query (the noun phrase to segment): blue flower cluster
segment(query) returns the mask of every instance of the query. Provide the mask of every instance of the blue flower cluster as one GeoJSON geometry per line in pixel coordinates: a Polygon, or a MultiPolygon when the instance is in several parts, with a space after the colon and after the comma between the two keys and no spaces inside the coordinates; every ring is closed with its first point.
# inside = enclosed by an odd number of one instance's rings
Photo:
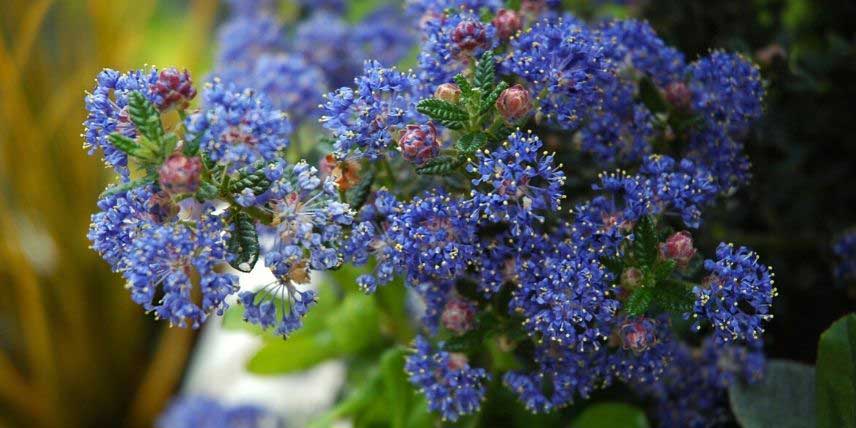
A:
{"type": "Polygon", "coordinates": [[[253,405],[241,405],[229,406],[207,396],[197,395],[175,398],[168,407],[159,417],[155,424],[156,428],[280,428],[284,427],[283,421],[263,408],[253,405]]]}
{"type": "MultiPolygon", "coordinates": [[[[630,20],[591,24],[558,10],[554,1],[524,1],[515,10],[498,1],[409,1],[406,13],[421,36],[401,29],[399,10],[381,8],[354,25],[343,19],[344,1],[301,2],[303,19],[286,33],[270,1],[233,1],[233,14],[223,29],[215,77],[203,88],[199,109],[190,110],[187,101],[195,95],[186,72],[103,72],[87,101],[86,146],[100,150],[122,179],[101,198],[89,232],[92,247],[127,281],[133,300],[170,323],[195,327],[227,307],[226,299],[236,293],[246,321],[287,337],[299,328],[318,295],[305,287],[314,271],[336,270],[344,264],[366,267],[354,281],[367,294],[400,278],[415,298],[412,321],[421,324],[405,367],[409,381],[426,396],[429,408],[451,422],[478,411],[490,388],[505,386],[532,412],[553,412],[620,382],[650,402],[661,426],[709,426],[728,418],[724,389],[738,380],[757,381],[764,370],[763,335],[775,293],[770,269],[749,249],[721,244],[709,261],[692,245],[707,209],[750,177],[743,141],[762,112],[763,85],[757,68],[740,55],[715,51],[688,64],[681,52],[663,42],[646,22],[630,20]],[[307,157],[328,149],[317,168],[286,153],[295,130],[310,133],[317,118],[326,135],[307,157]],[[151,127],[167,109],[127,109],[133,91],[155,106],[168,104],[186,118],[171,130],[151,127]],[[256,289],[239,290],[235,270],[250,271],[259,259],[275,280],[256,289]],[[420,39],[418,68],[404,72],[393,66],[420,39]],[[694,339],[671,323],[692,318],[694,339]],[[605,170],[594,178],[590,165],[605,170]]],[[[835,249],[843,258],[856,246],[847,237],[835,249]]]]}
{"type": "Polygon", "coordinates": [[[851,232],[845,233],[836,240],[833,245],[833,251],[838,260],[837,264],[834,271],[837,278],[841,280],[856,278],[856,232],[851,232]]]}

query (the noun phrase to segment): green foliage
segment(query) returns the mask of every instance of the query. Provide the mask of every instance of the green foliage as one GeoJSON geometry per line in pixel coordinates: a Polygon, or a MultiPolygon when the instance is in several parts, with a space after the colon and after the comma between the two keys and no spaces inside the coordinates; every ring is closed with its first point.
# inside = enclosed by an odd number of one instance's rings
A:
{"type": "Polygon", "coordinates": [[[638,95],[641,102],[653,113],[663,113],[667,111],[668,105],[664,99],[660,91],[655,84],[649,77],[645,76],[639,82],[639,93],[638,95]]]}
{"type": "Polygon", "coordinates": [[[856,314],[850,314],[836,322],[821,335],[818,348],[816,385],[817,403],[817,426],[823,428],[851,428],[856,427],[856,314]]]}
{"type": "Polygon", "coordinates": [[[627,404],[619,403],[598,403],[587,406],[583,411],[573,422],[571,426],[575,428],[648,428],[649,424],[644,412],[638,408],[627,404]]]}
{"type": "Polygon", "coordinates": [[[262,163],[258,163],[250,167],[243,169],[238,173],[238,177],[233,180],[229,183],[229,191],[234,194],[240,194],[244,189],[249,189],[256,195],[262,194],[271,186],[271,182],[267,178],[264,172],[262,163]]]}
{"type": "Polygon", "coordinates": [[[654,293],[653,288],[643,287],[635,290],[632,293],[625,304],[625,309],[629,316],[634,317],[640,316],[645,314],[654,299],[654,293]]]}
{"type": "Polygon", "coordinates": [[[763,380],[753,385],[737,383],[729,388],[731,408],[738,422],[745,428],[811,428],[817,426],[815,420],[815,396],[814,392],[815,372],[813,367],[798,363],[774,359],[769,361],[763,380]]]}
{"type": "Polygon", "coordinates": [[[372,185],[375,178],[375,174],[374,170],[370,170],[363,176],[358,184],[347,192],[346,200],[352,209],[358,210],[363,206],[371,192],[372,185]]]}
{"type": "Polygon", "coordinates": [[[160,142],[164,135],[164,131],[161,122],[159,113],[153,104],[141,93],[136,91],[129,94],[128,109],[130,119],[142,136],[154,142],[160,142]]]}
{"type": "Polygon", "coordinates": [[[515,129],[512,125],[507,124],[503,121],[496,126],[489,129],[487,133],[488,137],[488,141],[492,143],[498,143],[504,141],[515,129]]]}
{"type": "Polygon", "coordinates": [[[487,135],[484,133],[478,132],[476,133],[468,134],[459,139],[455,147],[460,151],[467,154],[473,153],[483,148],[487,143],[487,135]]]}
{"type": "Polygon", "coordinates": [[[469,114],[458,106],[440,99],[431,98],[421,100],[417,106],[417,111],[430,117],[448,128],[457,130],[463,128],[469,119],[469,114]]]}
{"type": "Polygon", "coordinates": [[[99,196],[99,199],[108,196],[128,191],[139,186],[153,183],[154,179],[150,177],[147,177],[139,179],[130,181],[125,183],[121,183],[113,185],[104,190],[99,196]]]}
{"type": "Polygon", "coordinates": [[[231,222],[233,229],[228,241],[228,250],[234,256],[230,261],[230,265],[236,269],[243,272],[250,272],[257,261],[259,257],[259,244],[257,232],[254,225],[254,220],[245,212],[238,210],[233,210],[231,217],[231,222]]]}
{"type": "Polygon", "coordinates": [[[416,172],[421,175],[447,175],[465,163],[465,159],[457,156],[440,156],[426,162],[426,163],[416,168],[416,172]]]}
{"type": "Polygon", "coordinates": [[[111,143],[115,147],[130,156],[135,156],[140,148],[138,144],[132,139],[120,133],[116,132],[108,136],[108,139],[111,143]]]}
{"type": "Polygon", "coordinates": [[[495,81],[495,63],[493,51],[486,51],[477,62],[474,75],[474,86],[481,91],[482,96],[491,92],[495,81]]]}
{"type": "Polygon", "coordinates": [[[659,242],[654,221],[650,216],[645,216],[639,220],[634,229],[633,238],[633,250],[636,260],[642,268],[649,268],[653,267],[657,260],[658,254],[658,250],[657,246],[659,242]]]}

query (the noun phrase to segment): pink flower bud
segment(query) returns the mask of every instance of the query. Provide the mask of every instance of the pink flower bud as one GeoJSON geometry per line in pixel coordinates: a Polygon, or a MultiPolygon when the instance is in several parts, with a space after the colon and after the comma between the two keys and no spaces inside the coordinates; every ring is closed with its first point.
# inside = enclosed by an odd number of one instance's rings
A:
{"type": "Polygon", "coordinates": [[[509,38],[519,31],[522,27],[520,16],[514,10],[506,9],[500,9],[492,21],[492,23],[496,29],[499,37],[504,40],[509,38]]]}
{"type": "Polygon", "coordinates": [[[529,93],[521,84],[517,84],[504,90],[500,95],[495,104],[498,111],[508,122],[513,122],[522,118],[531,111],[532,105],[529,93]]]}
{"type": "Polygon", "coordinates": [[[447,302],[441,315],[441,323],[443,327],[459,335],[465,333],[473,328],[475,316],[475,309],[472,304],[465,300],[457,298],[453,298],[447,302]]]}
{"type": "Polygon", "coordinates": [[[639,268],[631,267],[624,270],[621,275],[620,280],[621,286],[627,289],[632,289],[636,288],[641,285],[643,277],[643,273],[639,268]]]}
{"type": "Polygon", "coordinates": [[[189,74],[185,69],[182,73],[175,68],[167,68],[160,71],[156,82],[151,85],[151,89],[156,97],[156,105],[160,111],[165,111],[175,107],[180,110],[187,108],[191,99],[195,98],[196,92],[189,74]]]}
{"type": "Polygon", "coordinates": [[[686,231],[679,231],[667,238],[666,242],[660,244],[659,250],[661,259],[666,260],[674,260],[680,268],[686,268],[690,261],[695,255],[697,251],[693,246],[693,242],[691,234],[686,231]]]}
{"type": "Polygon", "coordinates": [[[645,351],[657,344],[656,329],[656,325],[654,321],[646,318],[640,318],[638,319],[630,320],[621,326],[619,330],[619,334],[623,348],[628,349],[635,353],[640,353],[645,351]]]}
{"type": "Polygon", "coordinates": [[[487,47],[487,34],[484,25],[479,22],[471,20],[465,20],[458,24],[453,31],[452,38],[453,42],[463,51],[469,52],[481,47],[487,47]]]}
{"type": "Polygon", "coordinates": [[[426,125],[407,125],[406,129],[399,138],[398,145],[403,157],[410,162],[419,165],[435,157],[439,154],[440,149],[435,126],[430,122],[426,125]]]}
{"type": "Polygon", "coordinates": [[[673,82],[667,86],[664,92],[665,99],[677,110],[685,112],[691,110],[692,95],[687,85],[682,82],[673,82]]]}
{"type": "Polygon", "coordinates": [[[460,100],[461,94],[461,90],[458,85],[451,83],[445,83],[438,86],[434,94],[434,98],[442,100],[448,102],[452,103],[456,103],[460,100]]]}
{"type": "Polygon", "coordinates": [[[200,157],[188,157],[180,153],[174,153],[168,157],[159,170],[159,182],[162,189],[170,194],[193,193],[198,189],[202,167],[202,163],[200,157]]]}

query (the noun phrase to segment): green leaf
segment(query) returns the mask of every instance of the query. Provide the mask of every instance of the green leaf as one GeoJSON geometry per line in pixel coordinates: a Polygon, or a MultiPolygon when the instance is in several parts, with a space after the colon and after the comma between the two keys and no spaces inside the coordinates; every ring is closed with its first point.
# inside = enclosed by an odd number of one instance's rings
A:
{"type": "Polygon", "coordinates": [[[737,383],[729,387],[729,393],[731,408],[739,424],[745,428],[812,428],[816,426],[815,413],[815,396],[814,392],[815,372],[813,367],[798,363],[782,360],[774,359],[769,361],[763,380],[753,385],[737,383]]]}
{"type": "Polygon", "coordinates": [[[690,289],[679,281],[666,280],[660,282],[652,289],[653,293],[653,302],[663,310],[677,314],[682,314],[690,311],[692,307],[695,297],[690,289]]]}
{"type": "Polygon", "coordinates": [[[161,122],[159,113],[153,104],[141,93],[136,91],[129,94],[128,107],[129,115],[132,122],[140,133],[151,141],[160,142],[164,135],[164,131],[161,122]]]}
{"type": "Polygon", "coordinates": [[[230,261],[230,265],[236,269],[243,272],[251,272],[259,257],[259,244],[257,232],[252,218],[247,213],[238,210],[234,210],[232,217],[233,230],[228,242],[228,250],[234,256],[230,261]]]}
{"type": "Polygon", "coordinates": [[[484,339],[484,331],[481,329],[475,329],[465,333],[465,334],[458,336],[453,336],[446,340],[443,346],[444,350],[451,352],[457,352],[468,353],[476,351],[481,345],[484,339]]]}
{"type": "Polygon", "coordinates": [[[856,427],[856,314],[850,314],[836,322],[821,335],[818,348],[816,394],[817,392],[817,417],[818,427],[825,428],[851,428],[856,427]]]}
{"type": "Polygon", "coordinates": [[[384,352],[380,359],[380,369],[383,386],[383,394],[386,404],[390,409],[390,417],[389,426],[396,428],[406,428],[408,419],[414,396],[414,392],[408,381],[404,370],[405,364],[405,355],[406,351],[401,347],[395,347],[384,352]]]}
{"type": "Polygon", "coordinates": [[[662,96],[659,90],[651,79],[647,77],[643,77],[639,83],[639,98],[648,109],[653,113],[662,113],[667,111],[668,105],[662,96]]]}
{"type": "Polygon", "coordinates": [[[448,175],[465,163],[464,159],[460,157],[441,156],[436,158],[435,158],[428,161],[424,164],[416,168],[416,172],[421,175],[448,175]]]}
{"type": "Polygon", "coordinates": [[[483,97],[490,92],[493,87],[495,80],[495,62],[493,52],[488,50],[482,56],[477,62],[474,77],[474,84],[476,88],[480,89],[483,97]]]}
{"type": "Polygon", "coordinates": [[[622,259],[618,257],[602,257],[601,262],[607,269],[618,277],[620,277],[624,270],[624,263],[622,259]]]}
{"type": "Polygon", "coordinates": [[[489,142],[494,143],[498,143],[504,141],[515,129],[514,127],[506,123],[502,123],[495,128],[491,128],[488,132],[488,138],[489,142]]]}
{"type": "Polygon", "coordinates": [[[658,260],[650,270],[650,274],[654,279],[656,281],[661,281],[669,277],[676,267],[676,262],[673,260],[668,260],[662,261],[658,260]]]}
{"type": "Polygon", "coordinates": [[[628,299],[625,305],[625,309],[631,317],[643,316],[654,299],[654,293],[653,288],[643,287],[634,290],[628,299]]]}
{"type": "Polygon", "coordinates": [[[143,178],[123,183],[113,185],[104,190],[99,196],[99,200],[100,199],[106,196],[114,195],[120,193],[128,191],[139,186],[154,183],[154,178],[150,177],[143,178]]]}
{"type": "Polygon", "coordinates": [[[487,112],[492,108],[493,108],[495,103],[503,91],[508,88],[508,84],[502,80],[496,87],[496,88],[484,97],[481,101],[479,110],[479,114],[483,114],[487,112]]]}
{"type": "Polygon", "coordinates": [[[355,210],[359,210],[363,206],[371,192],[372,185],[374,181],[375,175],[374,170],[370,170],[363,176],[358,184],[347,192],[346,199],[351,208],[355,210]]]}
{"type": "Polygon", "coordinates": [[[469,115],[466,111],[451,103],[441,100],[432,98],[430,99],[424,99],[419,102],[417,106],[417,111],[426,115],[447,127],[451,129],[459,129],[463,128],[465,123],[469,120],[469,115]]]}
{"type": "Polygon", "coordinates": [[[569,426],[577,428],[648,428],[649,424],[644,412],[637,407],[621,403],[598,403],[588,406],[569,426]]]}
{"type": "Polygon", "coordinates": [[[514,10],[516,11],[520,9],[521,5],[521,0],[507,0],[506,3],[506,9],[514,10]]]}
{"type": "Polygon", "coordinates": [[[471,98],[473,94],[473,90],[472,86],[463,74],[459,74],[454,77],[455,81],[458,85],[461,90],[461,97],[463,100],[467,100],[471,98]]]}
{"type": "Polygon", "coordinates": [[[477,133],[468,134],[462,137],[456,144],[456,148],[461,151],[468,154],[473,153],[483,148],[487,143],[487,135],[478,131],[477,133]]]}
{"type": "Polygon", "coordinates": [[[113,146],[130,156],[135,156],[139,149],[139,145],[132,139],[120,133],[116,132],[109,135],[108,139],[113,146]]]}
{"type": "Polygon", "coordinates": [[[202,181],[196,193],[196,198],[199,202],[203,201],[216,199],[219,195],[219,190],[217,186],[207,181],[202,181]]]}
{"type": "Polygon", "coordinates": [[[231,193],[238,194],[246,189],[250,189],[255,195],[259,195],[265,192],[272,184],[265,174],[263,168],[263,164],[257,164],[241,170],[237,178],[233,180],[229,183],[229,189],[231,193]]]}
{"type": "Polygon", "coordinates": [[[633,243],[634,255],[643,268],[654,268],[658,255],[658,240],[655,225],[653,219],[649,216],[645,216],[639,220],[634,229],[634,239],[633,243]]]}
{"type": "Polygon", "coordinates": [[[247,362],[247,370],[255,374],[264,375],[276,375],[303,371],[311,368],[320,363],[336,356],[335,344],[330,332],[290,338],[286,340],[269,341],[247,362]]]}

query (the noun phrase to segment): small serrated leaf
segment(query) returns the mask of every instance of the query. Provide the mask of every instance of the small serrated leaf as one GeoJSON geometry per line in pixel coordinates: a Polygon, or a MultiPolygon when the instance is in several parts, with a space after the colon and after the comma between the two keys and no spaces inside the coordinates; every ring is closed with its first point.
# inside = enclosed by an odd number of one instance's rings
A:
{"type": "Polygon", "coordinates": [[[487,143],[487,135],[478,131],[477,133],[467,134],[457,141],[456,146],[457,149],[464,153],[473,153],[478,150],[484,147],[487,143]]]}
{"type": "Polygon", "coordinates": [[[99,200],[100,199],[106,196],[109,196],[128,191],[137,187],[148,184],[154,183],[154,178],[150,177],[143,178],[127,182],[113,185],[104,190],[99,196],[99,200]]]}
{"type": "Polygon", "coordinates": [[[514,133],[514,128],[507,124],[504,123],[495,129],[488,131],[488,141],[492,143],[498,143],[504,141],[513,131],[514,133]]]}
{"type": "Polygon", "coordinates": [[[228,250],[233,256],[229,262],[231,266],[240,271],[245,272],[251,272],[259,257],[259,244],[257,232],[252,217],[243,211],[233,210],[232,221],[233,229],[228,242],[228,250]]]}
{"type": "Polygon", "coordinates": [[[655,281],[661,281],[667,278],[675,269],[677,265],[674,260],[658,260],[650,271],[650,273],[653,277],[655,281]]]}
{"type": "Polygon", "coordinates": [[[644,315],[654,298],[654,294],[651,288],[642,287],[634,290],[628,299],[625,305],[625,309],[629,316],[635,317],[644,315]]]}
{"type": "Polygon", "coordinates": [[[120,133],[113,133],[108,136],[108,139],[113,146],[130,156],[135,156],[139,149],[139,145],[132,139],[120,133]]]}
{"type": "Polygon", "coordinates": [[[132,122],[140,133],[151,141],[160,142],[164,135],[164,131],[161,123],[160,116],[156,108],[142,93],[136,91],[129,94],[128,107],[129,116],[132,122]]]}
{"type": "Polygon", "coordinates": [[[363,176],[358,184],[347,192],[347,202],[353,210],[358,210],[363,206],[371,192],[371,188],[375,177],[375,172],[371,170],[363,176]]]}
{"type": "Polygon", "coordinates": [[[624,263],[622,259],[618,257],[605,257],[601,259],[601,263],[611,272],[617,276],[619,276],[623,273],[624,267],[624,263]]]}
{"type": "Polygon", "coordinates": [[[483,96],[491,91],[495,80],[495,63],[493,51],[487,50],[478,61],[476,65],[474,80],[475,87],[480,89],[483,96]]]}
{"type": "Polygon", "coordinates": [[[417,111],[428,116],[445,126],[451,129],[461,129],[469,118],[469,114],[459,107],[446,101],[431,98],[433,99],[425,99],[419,102],[417,106],[417,111]]]}
{"type": "Polygon", "coordinates": [[[416,168],[416,172],[421,175],[447,175],[464,164],[464,160],[458,157],[444,156],[438,157],[428,161],[424,164],[416,168]]]}
{"type": "Polygon", "coordinates": [[[685,285],[678,281],[666,280],[658,283],[653,290],[653,302],[665,311],[680,315],[688,312],[691,310],[695,297],[691,290],[685,285]]]}
{"type": "Polygon", "coordinates": [[[454,77],[455,81],[458,85],[461,90],[461,94],[463,98],[471,96],[473,90],[472,86],[463,74],[459,74],[454,77]]]}
{"type": "Polygon", "coordinates": [[[643,216],[637,223],[634,229],[633,238],[633,247],[635,259],[645,268],[653,268],[656,262],[658,255],[658,250],[657,246],[658,242],[655,224],[652,218],[648,216],[643,216]]]}

